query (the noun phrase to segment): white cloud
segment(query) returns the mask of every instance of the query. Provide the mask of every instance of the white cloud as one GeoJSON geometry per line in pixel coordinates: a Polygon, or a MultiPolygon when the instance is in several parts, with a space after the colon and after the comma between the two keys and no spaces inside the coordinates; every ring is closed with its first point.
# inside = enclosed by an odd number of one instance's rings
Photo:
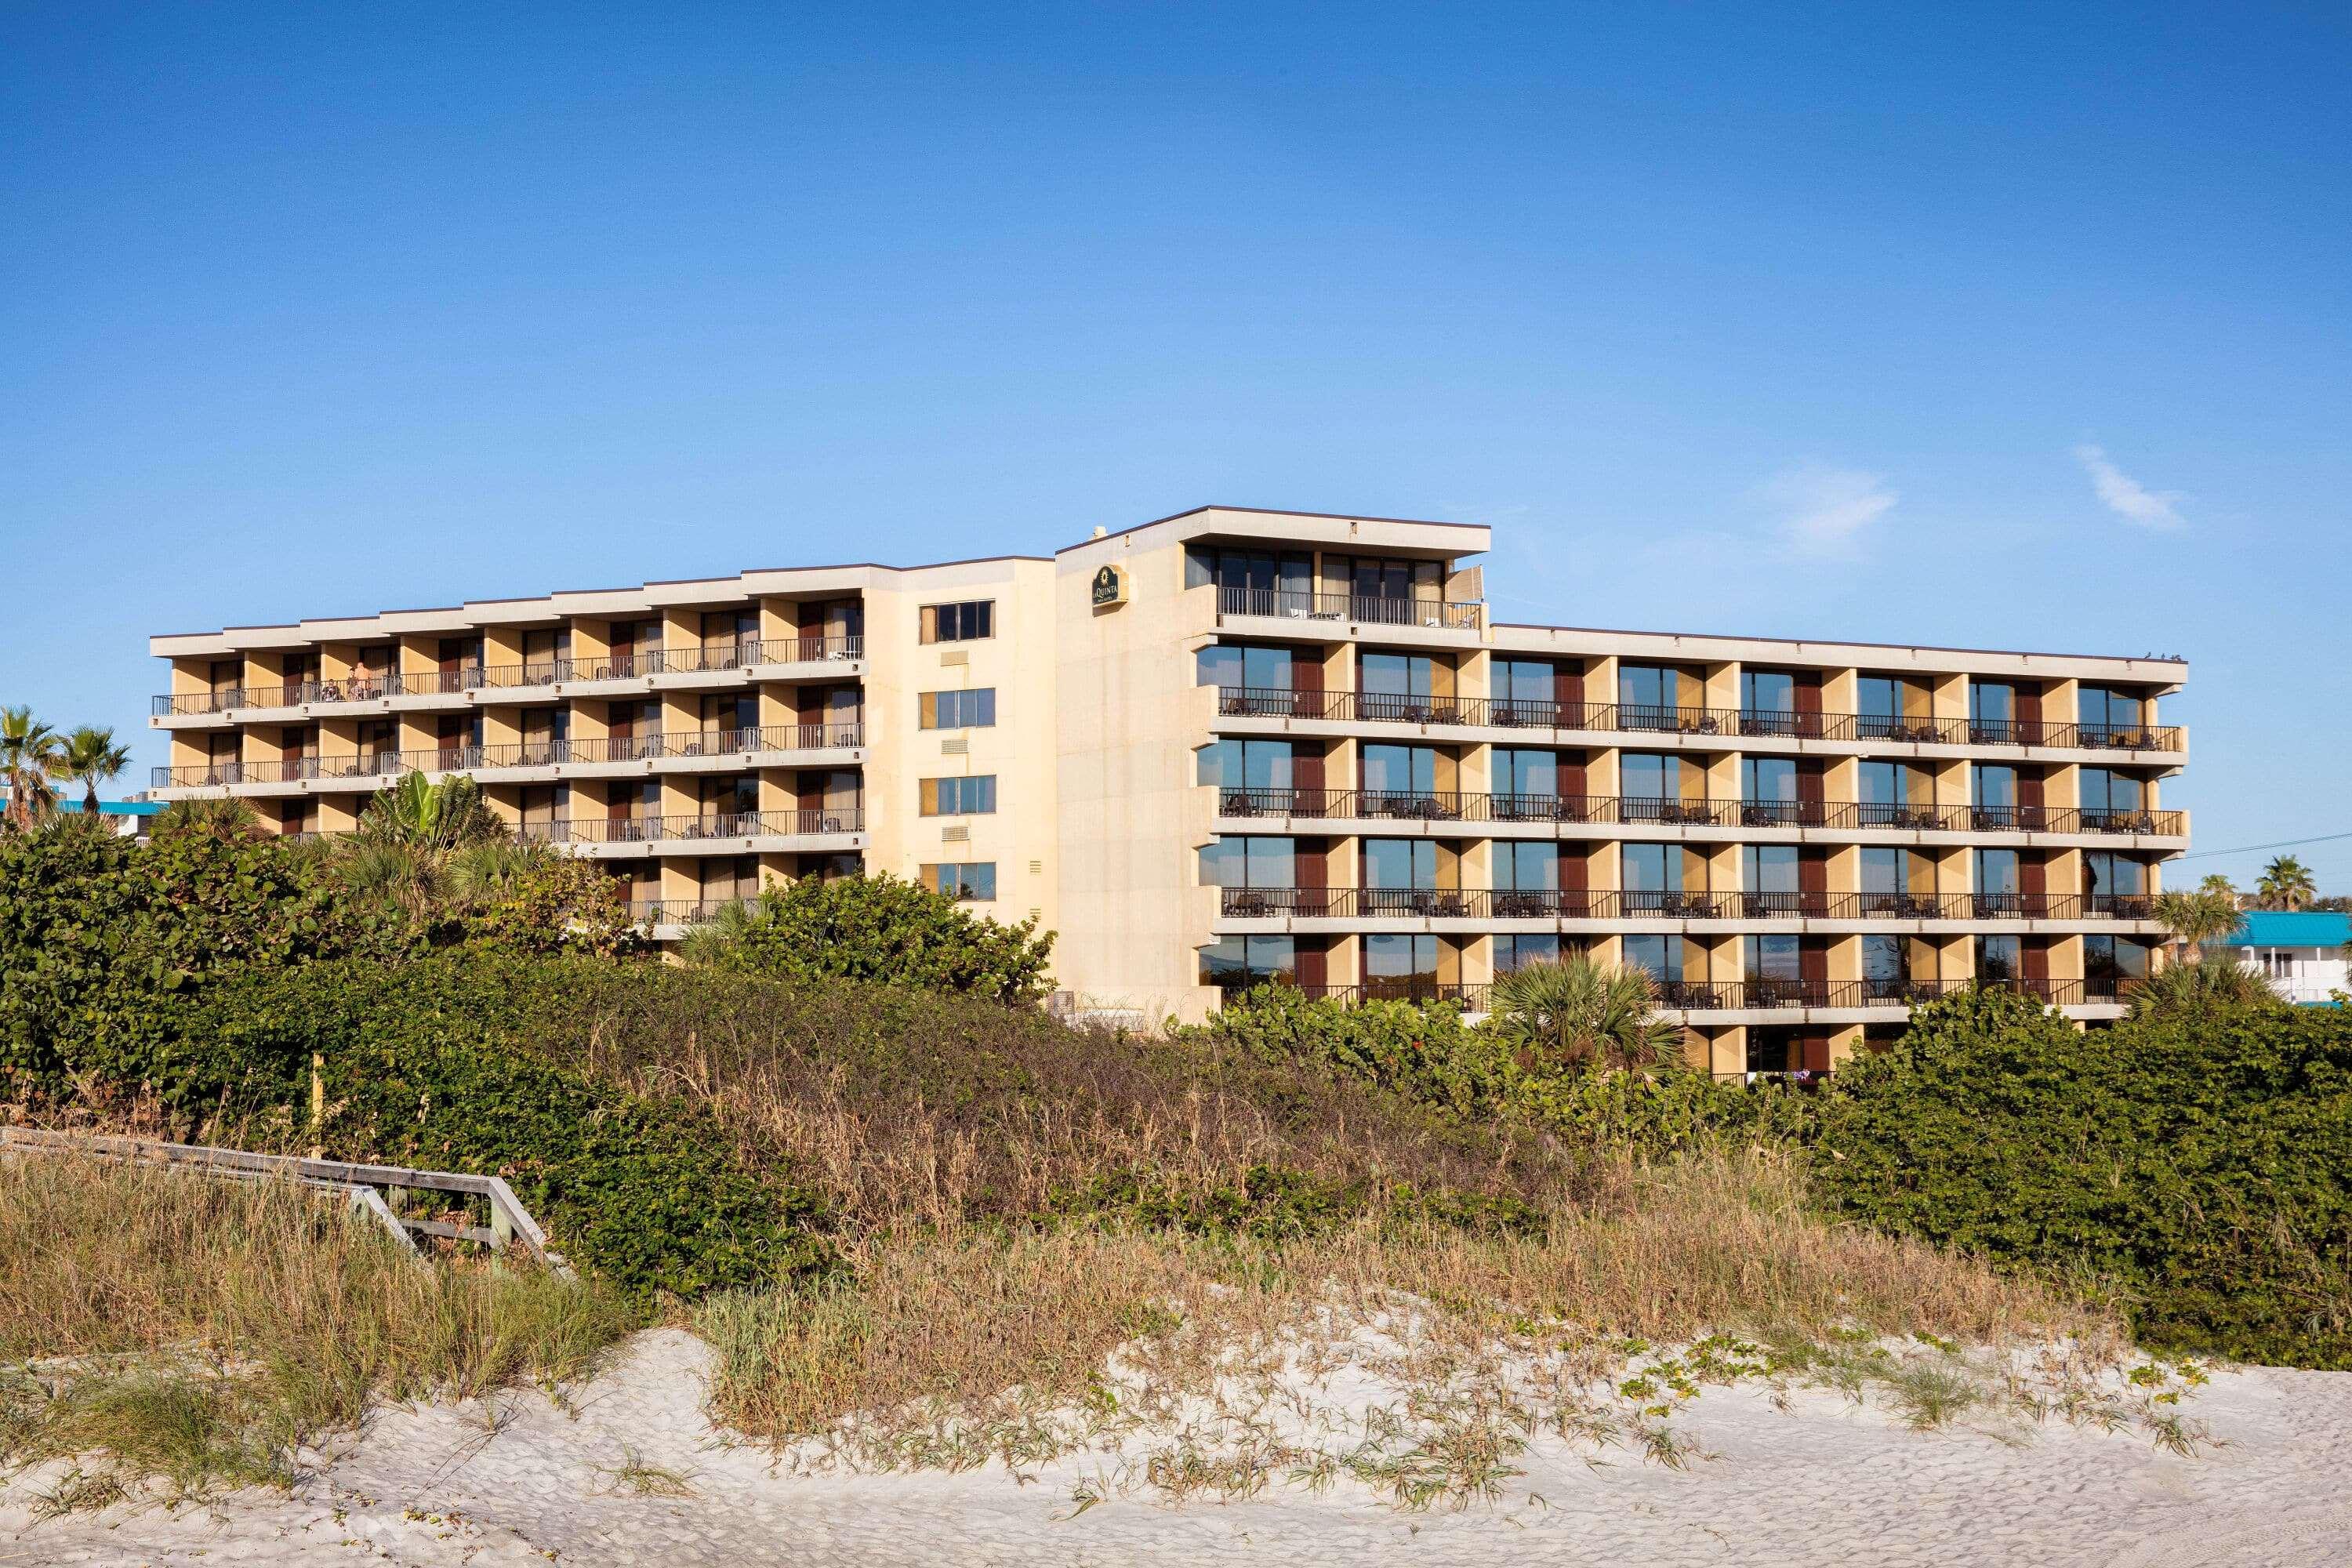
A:
{"type": "Polygon", "coordinates": [[[1759,487],[1756,495],[1775,511],[1780,535],[1797,553],[1825,557],[1852,554],[1868,527],[1894,508],[1899,498],[1879,475],[1809,462],[1785,470],[1759,487]]]}
{"type": "Polygon", "coordinates": [[[2151,491],[2120,469],[2098,445],[2082,444],[2072,450],[2090,477],[2100,501],[2116,514],[2140,526],[2176,531],[2188,526],[2177,509],[2177,503],[2188,498],[2179,492],[2151,491]]]}

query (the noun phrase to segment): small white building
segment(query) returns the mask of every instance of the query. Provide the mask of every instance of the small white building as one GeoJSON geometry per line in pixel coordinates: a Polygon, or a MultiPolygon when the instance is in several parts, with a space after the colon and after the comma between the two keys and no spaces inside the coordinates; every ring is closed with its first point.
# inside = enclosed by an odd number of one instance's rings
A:
{"type": "Polygon", "coordinates": [[[2250,911],[2226,944],[2242,962],[2263,972],[2285,999],[2300,1005],[2326,1005],[2335,993],[2352,991],[2352,976],[2347,976],[2346,944],[2352,937],[2352,916],[2333,911],[2250,911]]]}

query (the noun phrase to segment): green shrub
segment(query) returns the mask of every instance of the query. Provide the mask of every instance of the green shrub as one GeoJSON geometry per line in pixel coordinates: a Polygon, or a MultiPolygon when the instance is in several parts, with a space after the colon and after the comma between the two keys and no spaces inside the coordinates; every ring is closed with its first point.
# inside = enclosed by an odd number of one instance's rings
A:
{"type": "Polygon", "coordinates": [[[1775,1088],[1754,1089],[1667,1063],[1649,1072],[1606,1069],[1513,1041],[1496,1028],[1466,1024],[1456,1003],[1377,1001],[1353,1005],[1308,997],[1292,986],[1267,986],[1254,990],[1184,1037],[1218,1042],[1262,1059],[1306,1061],[1381,1086],[1459,1118],[1523,1122],[1582,1146],[1662,1155],[1717,1135],[1779,1136],[1801,1128],[1808,1110],[1803,1097],[1775,1088]]]}
{"type": "Polygon", "coordinates": [[[59,824],[28,834],[0,835],[0,1085],[13,1079],[15,1093],[55,1089],[70,1079],[137,1084],[174,1047],[179,1009],[221,978],[251,968],[276,968],[323,956],[402,951],[405,938],[394,928],[341,907],[304,875],[304,866],[281,845],[194,832],[165,833],[147,847],[59,824]]]}
{"type": "Polygon", "coordinates": [[[191,1077],[182,1093],[215,1097],[227,1109],[263,1111],[278,1105],[331,1155],[502,1175],[573,1261],[625,1289],[686,1294],[775,1280],[827,1267],[821,1205],[805,1188],[748,1170],[709,1113],[675,1100],[636,1095],[538,1058],[523,1045],[539,986],[559,980],[562,967],[452,954],[393,964],[347,960],[242,976],[219,986],[188,1019],[192,1047],[174,1064],[191,1077]],[[325,1116],[314,1126],[307,1119],[312,1055],[321,1058],[325,1116]]]}
{"type": "Polygon", "coordinates": [[[1045,994],[1053,933],[1037,934],[1034,918],[1011,926],[975,916],[951,898],[885,874],[823,879],[811,878],[765,890],[757,903],[694,932],[684,951],[690,963],[788,980],[850,979],[972,994],[1013,1004],[1034,1003],[1045,994]]]}
{"type": "Polygon", "coordinates": [[[2121,1286],[2136,1332],[2152,1345],[2258,1361],[2352,1369],[2352,1019],[2339,1010],[2213,1007],[2179,1010],[2086,1033],[2020,996],[1982,991],[1926,1006],[1894,1049],[1852,1064],[1822,1105],[1816,1187],[1839,1211],[1874,1225],[2034,1268],[2090,1269],[2121,1286]]]}

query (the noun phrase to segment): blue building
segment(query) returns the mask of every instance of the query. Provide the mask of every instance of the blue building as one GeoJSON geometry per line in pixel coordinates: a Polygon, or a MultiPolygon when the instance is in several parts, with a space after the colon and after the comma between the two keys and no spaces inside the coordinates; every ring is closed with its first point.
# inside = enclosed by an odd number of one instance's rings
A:
{"type": "Polygon", "coordinates": [[[2352,990],[2352,979],[2347,979],[2346,943],[2352,939],[2352,916],[2332,911],[2250,911],[2225,944],[2241,962],[2262,971],[2286,999],[2300,1005],[2327,1005],[2333,993],[2352,990]]]}

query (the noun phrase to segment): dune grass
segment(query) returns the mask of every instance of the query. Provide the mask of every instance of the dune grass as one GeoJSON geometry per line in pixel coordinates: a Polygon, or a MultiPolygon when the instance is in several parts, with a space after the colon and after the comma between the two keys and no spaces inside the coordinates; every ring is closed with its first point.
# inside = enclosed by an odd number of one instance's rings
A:
{"type": "Polygon", "coordinates": [[[541,1273],[453,1260],[422,1268],[378,1229],[315,1193],[274,1183],[239,1183],[46,1156],[0,1159],[0,1470],[53,1458],[88,1457],[87,1499],[158,1480],[175,1495],[286,1479],[296,1449],[358,1425],[373,1400],[474,1395],[516,1383],[575,1377],[638,1321],[637,1310],[602,1290],[541,1273]]]}

